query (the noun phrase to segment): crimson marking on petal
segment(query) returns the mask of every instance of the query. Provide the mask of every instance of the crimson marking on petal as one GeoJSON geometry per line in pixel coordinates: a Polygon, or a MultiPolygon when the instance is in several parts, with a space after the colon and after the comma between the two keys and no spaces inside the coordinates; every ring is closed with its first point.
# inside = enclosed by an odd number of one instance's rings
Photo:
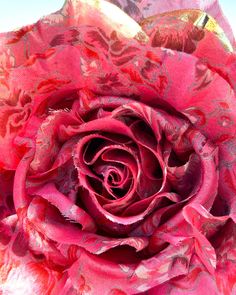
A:
{"type": "Polygon", "coordinates": [[[128,294],[120,289],[113,289],[107,294],[110,295],[126,295],[128,294]]]}
{"type": "Polygon", "coordinates": [[[202,205],[193,203],[188,205],[184,208],[183,213],[185,220],[190,224],[193,229],[193,233],[196,239],[195,244],[195,249],[197,254],[207,269],[211,274],[215,272],[217,260],[215,249],[207,239],[203,230],[204,226],[206,229],[208,224],[210,228],[210,223],[213,223],[215,228],[218,224],[224,225],[229,218],[229,216],[216,217],[210,214],[202,205]],[[201,219],[204,218],[205,222],[201,219]]]}

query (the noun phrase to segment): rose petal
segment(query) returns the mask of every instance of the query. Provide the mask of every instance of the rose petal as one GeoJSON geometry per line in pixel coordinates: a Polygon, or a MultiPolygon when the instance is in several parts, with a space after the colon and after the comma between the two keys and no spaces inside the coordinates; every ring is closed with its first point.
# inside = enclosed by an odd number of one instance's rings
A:
{"type": "Polygon", "coordinates": [[[226,33],[228,37],[235,46],[235,41],[233,33],[231,28],[220,7],[218,0],[210,0],[206,1],[202,0],[200,1],[174,0],[168,0],[164,2],[162,1],[148,0],[142,1],[137,3],[132,0],[108,0],[117,5],[132,17],[139,22],[144,18],[151,17],[158,14],[171,11],[186,9],[199,9],[206,12],[217,20],[217,21],[222,27],[226,33]]]}
{"type": "Polygon", "coordinates": [[[109,238],[95,234],[89,233],[81,230],[77,227],[71,224],[64,223],[56,211],[42,199],[34,198],[30,205],[28,209],[28,217],[31,222],[33,222],[37,229],[42,233],[52,240],[62,244],[74,244],[83,247],[85,246],[87,251],[92,252],[90,253],[100,254],[112,248],[116,247],[120,245],[126,245],[134,247],[138,252],[147,246],[147,242],[146,238],[123,238],[117,239],[109,238]],[[42,211],[39,217],[38,210],[42,211]]]}
{"type": "Polygon", "coordinates": [[[117,261],[122,260],[122,258],[117,256],[115,262],[90,254],[84,250],[80,250],[80,255],[77,262],[75,262],[69,270],[69,275],[75,287],[79,289],[79,278],[83,277],[83,281],[91,288],[91,292],[95,292],[100,295],[104,290],[109,291],[114,288],[114,279],[116,282],[116,287],[124,292],[128,294],[138,294],[147,290],[148,290],[154,286],[174,277],[182,274],[186,274],[188,271],[189,256],[188,251],[192,245],[184,245],[173,249],[170,248],[159,255],[135,264],[122,264],[117,261]],[[178,259],[175,258],[179,255],[182,260],[182,269],[179,269],[178,273],[174,272],[174,268],[178,263],[178,259]],[[105,280],[108,274],[110,275],[111,280],[105,280]],[[99,265],[103,265],[103,269],[99,269],[99,265]],[[80,270],[78,273],[78,266],[80,270]]]}
{"type": "Polygon", "coordinates": [[[53,183],[49,183],[45,185],[44,186],[34,190],[30,193],[35,195],[40,196],[49,202],[57,208],[65,218],[73,221],[78,223],[82,225],[82,229],[88,231],[96,231],[96,226],[93,220],[92,219],[84,210],[77,206],[70,200],[64,195],[58,191],[53,183]]]}
{"type": "Polygon", "coordinates": [[[28,251],[24,252],[25,248],[19,247],[25,244],[25,240],[21,240],[22,236],[18,239],[20,232],[15,231],[15,233],[11,232],[10,238],[15,239],[12,247],[12,251],[10,247],[0,251],[0,288],[3,294],[13,294],[17,292],[19,294],[25,294],[29,295],[33,293],[36,294],[49,294],[57,283],[61,276],[60,272],[57,270],[49,268],[47,265],[40,262],[28,251]],[[16,244],[18,244],[18,249],[16,252],[16,244]]]}

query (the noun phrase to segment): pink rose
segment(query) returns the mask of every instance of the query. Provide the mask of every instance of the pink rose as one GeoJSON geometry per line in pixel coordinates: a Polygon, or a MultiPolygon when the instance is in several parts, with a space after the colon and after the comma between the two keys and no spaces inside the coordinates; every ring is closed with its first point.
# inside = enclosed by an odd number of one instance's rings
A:
{"type": "Polygon", "coordinates": [[[219,294],[228,295],[236,293],[236,135],[236,61],[234,36],[216,1],[154,1],[114,0],[109,2],[101,0],[68,0],[60,11],[43,18],[37,23],[13,32],[0,34],[0,210],[0,294],[50,294],[73,295],[77,294],[116,295],[147,294],[151,295],[204,294],[219,294]]]}

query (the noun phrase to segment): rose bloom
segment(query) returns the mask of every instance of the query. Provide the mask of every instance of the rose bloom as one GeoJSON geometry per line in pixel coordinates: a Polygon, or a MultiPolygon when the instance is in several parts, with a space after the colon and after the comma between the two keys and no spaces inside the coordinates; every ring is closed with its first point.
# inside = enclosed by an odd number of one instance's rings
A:
{"type": "Polygon", "coordinates": [[[33,294],[72,295],[80,294],[113,295],[147,294],[152,295],[205,294],[236,294],[236,96],[236,68],[235,41],[231,30],[216,0],[200,1],[113,0],[109,2],[101,0],[68,0],[61,10],[19,30],[0,34],[0,295],[18,294],[29,295],[33,294]]]}

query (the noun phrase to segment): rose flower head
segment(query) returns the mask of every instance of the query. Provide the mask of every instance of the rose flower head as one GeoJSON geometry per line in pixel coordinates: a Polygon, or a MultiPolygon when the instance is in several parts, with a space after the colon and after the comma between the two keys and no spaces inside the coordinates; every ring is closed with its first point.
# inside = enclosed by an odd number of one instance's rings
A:
{"type": "Polygon", "coordinates": [[[67,0],[61,10],[41,19],[36,23],[11,32],[0,34],[0,294],[45,295],[121,295],[144,294],[152,295],[205,294],[236,295],[236,44],[232,31],[216,0],[203,1],[115,0],[67,0]]]}

